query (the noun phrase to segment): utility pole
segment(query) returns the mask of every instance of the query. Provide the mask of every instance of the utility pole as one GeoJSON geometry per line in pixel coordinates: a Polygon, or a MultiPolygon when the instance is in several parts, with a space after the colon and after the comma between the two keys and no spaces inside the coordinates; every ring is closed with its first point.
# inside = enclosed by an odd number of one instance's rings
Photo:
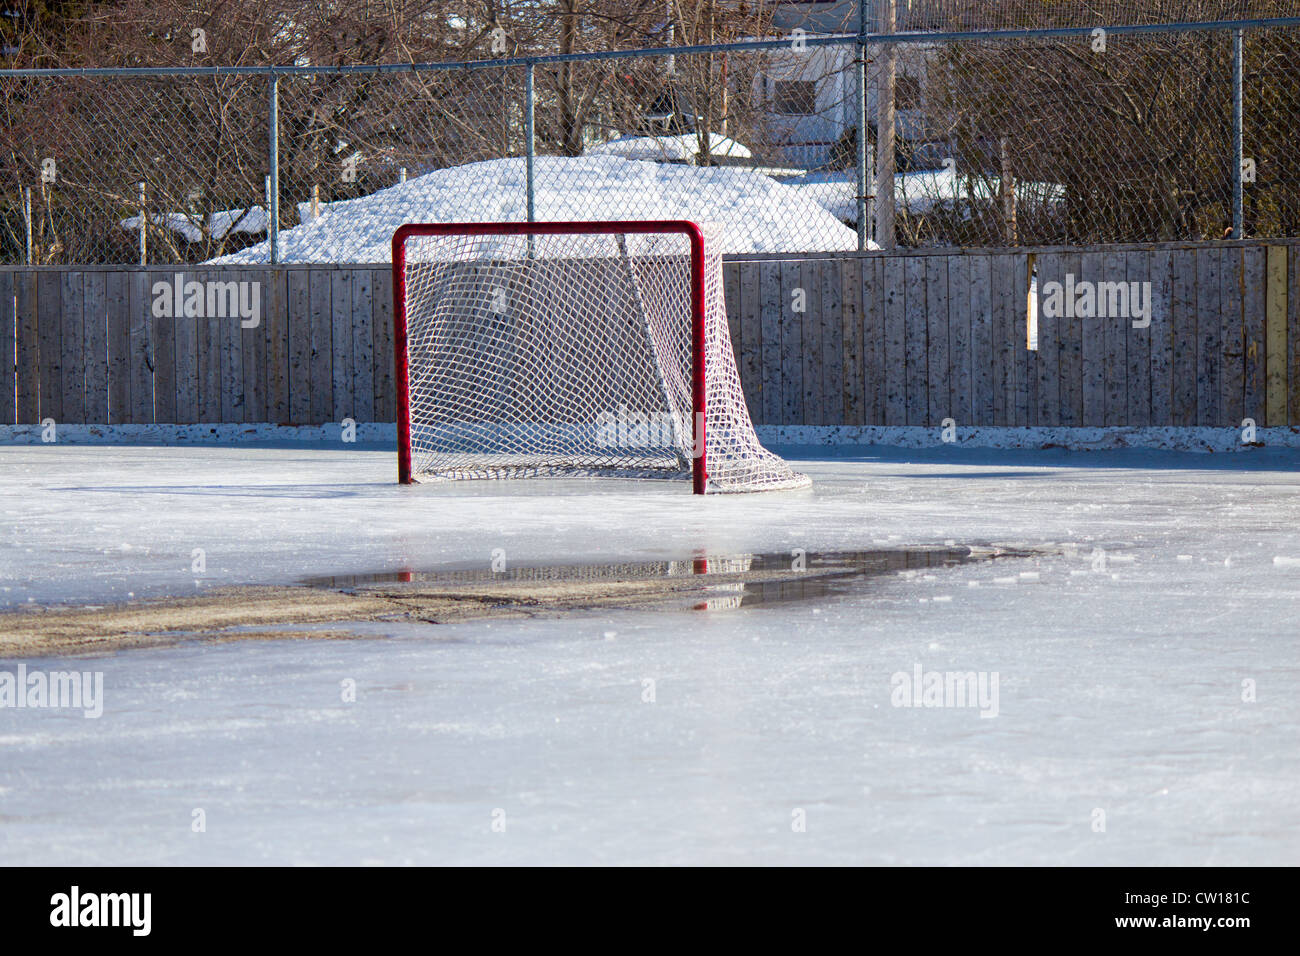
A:
{"type": "MultiPolygon", "coordinates": [[[[876,224],[876,241],[884,249],[892,249],[895,245],[895,141],[896,45],[885,42],[878,73],[877,113],[876,185],[875,194],[876,224]]],[[[875,0],[879,5],[880,14],[879,33],[892,35],[896,29],[896,0],[875,0]]]]}

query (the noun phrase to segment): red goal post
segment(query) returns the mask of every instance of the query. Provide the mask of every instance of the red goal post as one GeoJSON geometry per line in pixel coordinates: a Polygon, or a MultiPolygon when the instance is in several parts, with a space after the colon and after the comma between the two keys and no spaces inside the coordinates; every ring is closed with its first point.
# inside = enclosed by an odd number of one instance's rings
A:
{"type": "Polygon", "coordinates": [[[412,237],[429,236],[526,236],[572,234],[618,235],[679,233],[685,235],[690,243],[691,273],[690,279],[692,358],[692,444],[697,453],[693,456],[692,477],[693,494],[704,494],[707,480],[706,438],[704,236],[700,225],[687,220],[647,220],[635,221],[512,223],[435,223],[405,224],[397,229],[392,240],[395,375],[397,408],[399,483],[412,483],[411,464],[410,409],[406,308],[406,241],[412,237]]]}

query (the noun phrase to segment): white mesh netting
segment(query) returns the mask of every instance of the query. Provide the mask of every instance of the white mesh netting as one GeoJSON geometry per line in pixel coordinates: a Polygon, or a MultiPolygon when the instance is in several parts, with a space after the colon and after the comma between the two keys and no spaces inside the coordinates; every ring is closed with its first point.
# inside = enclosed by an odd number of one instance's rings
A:
{"type": "MultiPolygon", "coordinates": [[[[685,233],[407,236],[404,244],[412,475],[416,480],[551,476],[690,478],[692,471],[692,363],[690,245],[685,233]]],[[[705,246],[706,491],[735,492],[804,487],[811,482],[761,446],[749,418],[728,334],[719,257],[705,246]]]]}

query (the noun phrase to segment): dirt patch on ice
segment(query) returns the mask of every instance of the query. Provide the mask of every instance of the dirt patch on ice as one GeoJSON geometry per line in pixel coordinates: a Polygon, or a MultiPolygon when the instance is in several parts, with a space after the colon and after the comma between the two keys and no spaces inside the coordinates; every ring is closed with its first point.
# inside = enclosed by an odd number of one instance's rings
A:
{"type": "Polygon", "coordinates": [[[296,586],[254,586],[217,588],[197,596],[152,599],[105,606],[27,608],[0,614],[0,658],[93,653],[195,640],[336,639],[363,636],[338,625],[361,622],[412,621],[440,624],[471,619],[547,616],[600,608],[729,610],[748,606],[823,598],[859,587],[864,579],[1034,553],[1019,548],[977,547],[906,548],[819,554],[798,552],[612,564],[523,567],[509,570],[407,571],[313,579],[296,586]]]}

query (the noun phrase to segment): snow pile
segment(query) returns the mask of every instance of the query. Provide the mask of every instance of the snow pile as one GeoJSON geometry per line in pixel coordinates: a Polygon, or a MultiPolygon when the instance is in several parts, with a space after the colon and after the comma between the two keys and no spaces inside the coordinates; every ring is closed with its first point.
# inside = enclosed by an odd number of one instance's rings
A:
{"type": "MultiPolygon", "coordinates": [[[[894,177],[897,206],[915,215],[924,215],[938,207],[955,204],[960,201],[985,203],[999,199],[1000,182],[997,177],[975,177],[969,180],[966,175],[949,169],[911,172],[894,177]]],[[[831,173],[812,173],[794,180],[787,180],[786,185],[808,200],[821,205],[840,220],[857,222],[857,189],[852,171],[831,173]]],[[[1021,181],[1015,187],[1018,202],[1022,204],[1055,204],[1064,201],[1064,187],[1058,184],[1021,181]]]]}
{"type": "Polygon", "coordinates": [[[802,197],[821,206],[841,221],[857,222],[857,187],[852,173],[811,173],[798,179],[784,180],[787,187],[795,191],[802,197]]]}
{"type": "MultiPolygon", "coordinates": [[[[268,219],[265,209],[259,205],[246,209],[224,210],[215,211],[208,216],[206,226],[206,235],[216,239],[222,239],[232,232],[252,234],[262,234],[268,230],[268,219]]],[[[154,213],[149,216],[150,225],[177,233],[188,242],[202,241],[205,237],[202,218],[182,213],[154,213]]],[[[135,216],[120,221],[120,225],[127,230],[137,231],[141,224],[141,216],[135,216]]]]}
{"type": "MultiPolygon", "coordinates": [[[[786,186],[756,172],[734,168],[669,165],[602,156],[572,157],[538,157],[535,161],[535,207],[537,220],[685,219],[715,225],[721,253],[839,251],[856,250],[856,234],[819,205],[786,186]]],[[[513,158],[487,161],[424,174],[365,197],[330,203],[319,218],[280,233],[280,262],[379,263],[391,261],[390,244],[393,232],[403,223],[418,222],[526,221],[525,160],[513,158]]],[[[268,263],[269,244],[264,242],[217,259],[213,263],[268,263]]]]}
{"type": "MultiPolygon", "coordinates": [[[[912,172],[896,178],[896,191],[899,203],[913,213],[922,214],[932,211],[935,207],[965,202],[987,203],[999,199],[1002,184],[999,177],[969,176],[950,168],[940,170],[912,172]]],[[[1019,204],[1059,203],[1064,200],[1064,187],[1058,184],[1018,181],[1013,185],[1019,204]]]]}
{"type": "Polygon", "coordinates": [[[313,212],[313,203],[310,201],[297,203],[296,207],[299,223],[308,223],[316,219],[325,214],[331,204],[324,202],[317,202],[313,212]]]}
{"type": "MultiPolygon", "coordinates": [[[[668,161],[694,163],[699,150],[699,139],[696,133],[653,136],[624,136],[585,150],[586,155],[609,155],[631,160],[668,161]]],[[[752,159],[752,152],[746,147],[727,137],[711,132],[709,143],[711,156],[752,159]]]]}

